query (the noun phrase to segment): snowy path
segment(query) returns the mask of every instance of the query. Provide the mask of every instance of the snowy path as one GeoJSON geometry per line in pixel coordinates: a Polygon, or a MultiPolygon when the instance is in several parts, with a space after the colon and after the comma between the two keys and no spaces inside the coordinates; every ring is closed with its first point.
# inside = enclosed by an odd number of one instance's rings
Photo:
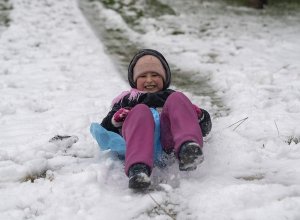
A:
{"type": "MultiPolygon", "coordinates": [[[[136,194],[127,189],[127,180],[121,163],[113,160],[105,153],[101,153],[89,133],[89,124],[94,121],[100,121],[109,109],[112,98],[127,87],[103,47],[89,27],[79,9],[75,0],[13,0],[12,23],[0,36],[0,219],[171,219],[155,203],[148,194],[136,194]],[[55,134],[70,134],[79,136],[79,142],[69,149],[61,148],[47,142],[55,134]]],[[[176,219],[237,219],[279,219],[300,220],[300,145],[295,143],[300,136],[300,66],[299,17],[288,18],[283,21],[264,17],[269,25],[259,34],[254,32],[261,23],[250,14],[240,20],[220,16],[212,19],[210,35],[200,35],[188,32],[190,27],[184,23],[181,28],[188,34],[172,36],[160,29],[154,29],[160,21],[144,20],[145,24],[152,23],[146,35],[140,35],[140,42],[150,47],[157,47],[156,40],[160,39],[164,54],[181,68],[200,69],[202,73],[208,71],[212,84],[231,108],[229,116],[214,118],[213,132],[206,140],[205,152],[206,160],[196,172],[185,174],[179,173],[176,164],[170,167],[165,191],[150,192],[156,201],[176,214],[176,219]],[[250,117],[236,129],[226,127],[245,117],[250,117]],[[217,54],[217,60],[214,64],[207,60],[212,50],[217,54]],[[286,143],[289,135],[294,138],[291,144],[286,143]],[[242,23],[247,24],[240,34],[239,29],[242,23]],[[232,26],[224,28],[230,22],[232,26]]],[[[215,107],[202,97],[193,97],[200,104],[203,100],[208,110],[215,112],[215,107]]],[[[174,27],[172,18],[166,16],[162,22],[174,27]]],[[[194,17],[182,15],[181,22],[187,22],[194,17]]],[[[119,17],[109,10],[109,14],[115,22],[119,17]]],[[[157,176],[162,172],[155,170],[157,176]]]]}

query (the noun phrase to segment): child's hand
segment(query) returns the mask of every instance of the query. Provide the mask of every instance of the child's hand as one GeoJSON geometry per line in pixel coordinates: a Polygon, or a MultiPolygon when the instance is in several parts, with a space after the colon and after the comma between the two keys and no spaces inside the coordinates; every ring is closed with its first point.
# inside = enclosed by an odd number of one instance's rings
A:
{"type": "Polygon", "coordinates": [[[111,122],[112,120],[112,124],[117,128],[122,126],[124,121],[125,120],[127,116],[130,111],[130,109],[122,108],[120,108],[113,116],[111,122]]]}

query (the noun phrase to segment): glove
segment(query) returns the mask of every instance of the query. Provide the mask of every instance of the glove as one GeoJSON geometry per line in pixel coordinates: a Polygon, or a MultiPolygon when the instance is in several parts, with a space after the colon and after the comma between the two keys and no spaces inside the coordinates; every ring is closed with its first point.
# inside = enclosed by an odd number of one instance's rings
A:
{"type": "Polygon", "coordinates": [[[127,116],[130,111],[130,109],[122,108],[120,108],[113,116],[111,120],[112,124],[117,128],[121,127],[127,116]]]}
{"type": "Polygon", "coordinates": [[[209,114],[206,110],[202,109],[201,108],[202,113],[201,117],[199,119],[199,124],[201,128],[203,137],[204,137],[209,134],[210,130],[211,132],[212,125],[211,118],[209,114]]]}
{"type": "Polygon", "coordinates": [[[202,132],[203,137],[204,137],[210,133],[212,126],[211,119],[209,114],[206,110],[202,109],[197,106],[193,104],[193,107],[196,112],[198,117],[198,121],[202,132]]]}

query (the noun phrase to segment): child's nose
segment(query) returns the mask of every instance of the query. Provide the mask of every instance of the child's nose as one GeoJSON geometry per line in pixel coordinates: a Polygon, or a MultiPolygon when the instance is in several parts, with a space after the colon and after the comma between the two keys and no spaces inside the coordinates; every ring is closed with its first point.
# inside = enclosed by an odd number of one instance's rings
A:
{"type": "Polygon", "coordinates": [[[147,75],[146,80],[148,82],[152,81],[152,76],[151,75],[147,75]]]}

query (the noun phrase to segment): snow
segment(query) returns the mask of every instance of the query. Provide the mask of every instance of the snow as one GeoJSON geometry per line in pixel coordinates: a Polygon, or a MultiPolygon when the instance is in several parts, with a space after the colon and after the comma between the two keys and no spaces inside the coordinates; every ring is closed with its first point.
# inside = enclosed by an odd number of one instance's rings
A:
{"type": "MultiPolygon", "coordinates": [[[[104,48],[103,42],[99,41],[79,9],[76,0],[46,1],[12,0],[11,22],[9,27],[1,28],[0,39],[0,219],[172,219],[170,215],[180,219],[279,219],[300,220],[300,147],[299,143],[300,135],[300,37],[299,15],[277,17],[242,8],[237,12],[230,8],[224,13],[215,14],[210,10],[218,10],[218,4],[206,3],[199,9],[202,13],[177,13],[178,20],[168,14],[159,19],[145,18],[140,21],[146,28],[145,34],[134,32],[122,21],[120,16],[111,10],[100,7],[102,14],[111,18],[107,24],[124,29],[128,35],[146,47],[159,48],[173,67],[208,75],[209,82],[229,110],[218,114],[218,107],[209,102],[209,97],[198,97],[186,92],[196,102],[213,114],[213,130],[205,140],[205,161],[195,172],[180,173],[176,163],[165,170],[153,169],[153,182],[162,181],[161,189],[144,193],[135,193],[128,189],[128,180],[123,171],[123,164],[110,156],[109,152],[101,152],[89,132],[90,123],[100,121],[109,110],[112,99],[125,89],[129,88],[104,48]],[[47,142],[57,134],[78,135],[79,141],[70,148],[47,142]],[[175,26],[184,34],[172,35],[175,26]],[[240,125],[233,124],[244,118],[240,125]]],[[[177,1],[173,5],[174,9],[188,7],[177,1]]]]}

